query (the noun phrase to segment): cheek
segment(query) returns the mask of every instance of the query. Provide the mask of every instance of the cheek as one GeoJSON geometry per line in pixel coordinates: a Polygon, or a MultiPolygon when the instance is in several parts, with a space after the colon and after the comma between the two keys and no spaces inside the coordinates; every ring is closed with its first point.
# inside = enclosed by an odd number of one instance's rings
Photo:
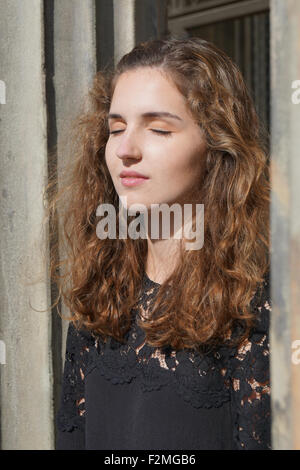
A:
{"type": "Polygon", "coordinates": [[[186,150],[186,158],[182,160],[182,169],[188,174],[192,174],[195,178],[200,175],[203,162],[205,158],[205,145],[201,143],[196,147],[194,146],[186,150]]]}
{"type": "Polygon", "coordinates": [[[106,146],[105,153],[105,160],[108,170],[112,173],[114,169],[114,159],[112,157],[112,153],[109,147],[110,146],[106,146]]]}
{"type": "Polygon", "coordinates": [[[195,177],[198,172],[200,165],[201,154],[196,152],[190,153],[186,151],[184,152],[179,151],[176,149],[164,162],[162,165],[162,174],[171,176],[175,178],[184,179],[188,178],[195,177]]]}

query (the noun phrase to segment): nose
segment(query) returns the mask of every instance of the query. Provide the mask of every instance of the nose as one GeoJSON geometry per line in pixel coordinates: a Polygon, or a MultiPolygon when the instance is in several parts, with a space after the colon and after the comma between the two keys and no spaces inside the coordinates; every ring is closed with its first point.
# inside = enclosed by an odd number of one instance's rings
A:
{"type": "Polygon", "coordinates": [[[137,159],[141,159],[141,150],[136,133],[127,129],[123,131],[119,137],[119,144],[117,148],[116,153],[117,157],[123,160],[132,159],[136,160],[137,159]]]}

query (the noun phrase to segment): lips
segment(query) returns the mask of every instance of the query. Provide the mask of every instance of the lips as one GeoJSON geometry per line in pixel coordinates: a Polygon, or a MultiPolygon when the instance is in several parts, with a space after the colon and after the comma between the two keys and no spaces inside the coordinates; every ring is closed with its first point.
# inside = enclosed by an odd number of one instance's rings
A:
{"type": "Polygon", "coordinates": [[[140,173],[131,171],[124,171],[120,173],[121,183],[122,181],[123,186],[129,187],[133,187],[144,183],[150,178],[140,173]]]}
{"type": "Polygon", "coordinates": [[[120,175],[121,178],[142,178],[147,179],[150,178],[138,172],[134,171],[125,171],[125,170],[121,172],[120,175]]]}

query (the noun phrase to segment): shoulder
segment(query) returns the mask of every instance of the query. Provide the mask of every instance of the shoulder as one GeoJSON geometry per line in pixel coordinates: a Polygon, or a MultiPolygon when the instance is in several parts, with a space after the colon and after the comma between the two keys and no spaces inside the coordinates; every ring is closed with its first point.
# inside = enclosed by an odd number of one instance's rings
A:
{"type": "Polygon", "coordinates": [[[272,308],[271,299],[271,293],[270,270],[265,275],[262,283],[258,287],[256,291],[254,296],[251,301],[251,309],[256,315],[256,319],[255,326],[253,329],[254,334],[264,333],[268,333],[270,324],[272,308]]]}
{"type": "Polygon", "coordinates": [[[73,321],[70,321],[68,326],[66,342],[66,359],[74,363],[84,362],[88,362],[86,355],[95,344],[96,338],[94,334],[90,331],[85,328],[76,326],[73,321]]]}
{"type": "Polygon", "coordinates": [[[69,338],[75,339],[78,341],[87,342],[93,340],[95,337],[93,332],[81,326],[81,327],[76,326],[74,321],[70,321],[68,325],[68,330],[67,334],[69,338]]]}
{"type": "Polygon", "coordinates": [[[253,356],[256,356],[256,359],[267,360],[269,355],[269,339],[271,315],[272,310],[271,306],[270,289],[270,275],[268,271],[254,293],[250,303],[250,309],[254,316],[254,323],[246,339],[241,343],[238,341],[244,333],[245,329],[245,324],[241,321],[236,322],[232,330],[230,339],[236,340],[238,342],[232,347],[226,348],[229,357],[228,358],[233,368],[236,366],[239,368],[246,364],[254,361],[253,356]]]}

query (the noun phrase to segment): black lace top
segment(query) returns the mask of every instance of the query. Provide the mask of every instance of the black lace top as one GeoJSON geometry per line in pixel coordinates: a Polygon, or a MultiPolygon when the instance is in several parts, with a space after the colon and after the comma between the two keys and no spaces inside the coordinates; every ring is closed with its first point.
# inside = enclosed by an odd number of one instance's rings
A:
{"type": "MultiPolygon", "coordinates": [[[[253,297],[251,304],[257,315],[257,325],[246,343],[238,348],[229,348],[224,345],[210,355],[203,355],[191,350],[178,351],[149,347],[144,341],[144,334],[135,320],[128,336],[125,346],[112,338],[105,344],[98,337],[86,331],[78,330],[70,323],[68,328],[65,363],[60,408],[56,417],[57,429],[56,449],[157,450],[248,449],[271,449],[271,421],[269,353],[270,290],[269,276],[265,279],[263,292],[253,297]]],[[[144,274],[142,293],[137,311],[139,319],[147,315],[147,310],[160,285],[151,280],[144,274]]]]}

